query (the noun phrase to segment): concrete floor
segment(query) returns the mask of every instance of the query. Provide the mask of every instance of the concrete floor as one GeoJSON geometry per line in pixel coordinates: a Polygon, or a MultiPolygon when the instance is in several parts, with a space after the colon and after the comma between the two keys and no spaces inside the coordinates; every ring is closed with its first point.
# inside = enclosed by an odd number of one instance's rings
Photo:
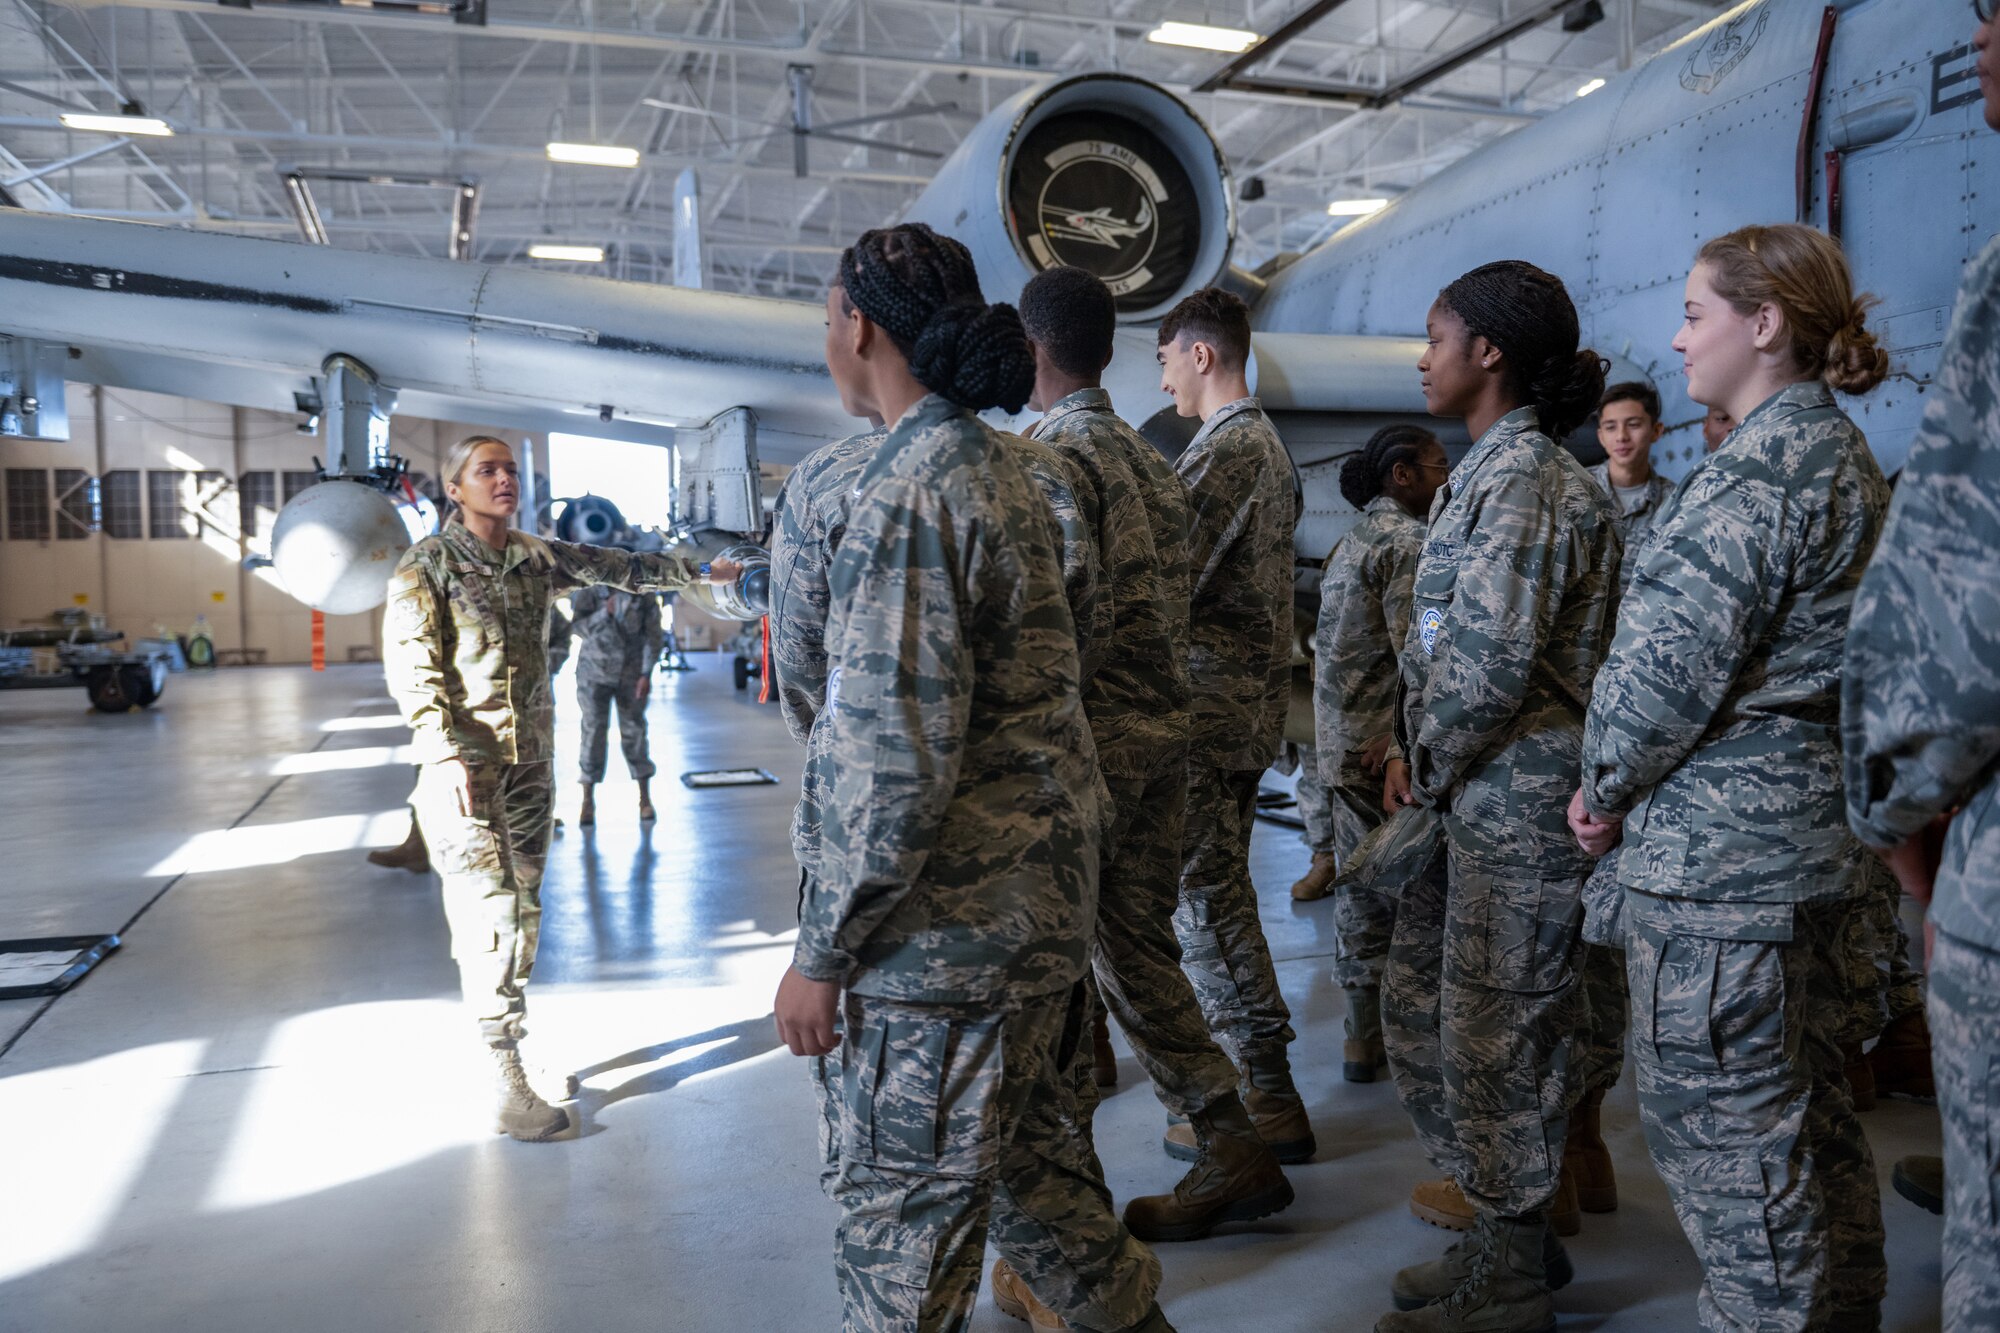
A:
{"type": "MultiPolygon", "coordinates": [[[[0,1331],[124,1329],[226,1331],[835,1329],[830,1240],[835,1211],[815,1187],[812,1107],[801,1067],[774,1041],[768,1003],[791,950],[796,878],[785,833],[799,757],[775,712],[733,694],[724,662],[703,655],[698,674],[661,678],[652,707],[659,825],[641,832],[622,777],[602,788],[597,830],[575,829],[573,785],[558,808],[572,823],[551,856],[531,1020],[544,1056],[585,1076],[580,1135],[555,1145],[520,1145],[484,1134],[434,880],[367,866],[360,849],[399,841],[410,774],[378,668],[271,669],[176,677],[156,710],[114,718],[89,712],[79,691],[1,693],[0,938],[125,929],[125,948],[59,1001],[0,1003],[0,1283],[0,1331]],[[676,781],[682,770],[760,764],[785,779],[777,786],[691,793],[676,781]]],[[[1323,1152],[1292,1172],[1300,1199],[1286,1214],[1192,1245],[1163,1247],[1165,1307],[1181,1329],[1370,1330],[1393,1268],[1434,1255],[1448,1239],[1404,1211],[1408,1186],[1427,1171],[1389,1086],[1339,1081],[1341,997],[1326,976],[1333,941],[1327,903],[1294,907],[1285,891],[1305,860],[1294,834],[1260,824],[1253,861],[1281,977],[1299,1019],[1296,1058],[1323,1152]]],[[[1565,1330],[1691,1329],[1697,1269],[1645,1156],[1627,1079],[1605,1111],[1623,1202],[1571,1243],[1580,1278],[1558,1298],[1565,1330]]],[[[1893,1270],[1886,1329],[1937,1328],[1939,1224],[1887,1191],[1888,1163],[1938,1143],[1932,1109],[1888,1102],[1865,1118],[1882,1171],[1893,1270]]],[[[1169,1188],[1179,1169],[1156,1148],[1162,1116],[1128,1053],[1122,1085],[1099,1113],[1100,1149],[1119,1197],[1169,1188]]],[[[1021,1330],[982,1301],[975,1330],[1021,1330]]],[[[574,708],[565,687],[560,734],[573,750],[574,708]]]]}

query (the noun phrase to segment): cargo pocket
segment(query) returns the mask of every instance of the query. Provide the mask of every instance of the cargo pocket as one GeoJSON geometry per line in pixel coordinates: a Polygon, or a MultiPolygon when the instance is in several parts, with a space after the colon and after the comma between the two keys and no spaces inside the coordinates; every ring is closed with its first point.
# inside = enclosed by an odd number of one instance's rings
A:
{"type": "Polygon", "coordinates": [[[847,1146],[851,1155],[881,1170],[929,1175],[938,1169],[940,1103],[947,1024],[876,1015],[866,1020],[857,1038],[854,1064],[844,1072],[844,1094],[857,1138],[847,1146]]]}
{"type": "Polygon", "coordinates": [[[1781,1287],[1766,1211],[1769,1190],[1762,1161],[1755,1149],[1656,1149],[1656,1159],[1668,1183],[1683,1225],[1695,1228],[1704,1270],[1711,1287],[1756,1293],[1778,1293],[1781,1287]]]}
{"type": "Polygon", "coordinates": [[[1454,871],[1450,892],[1454,901],[1450,912],[1471,924],[1459,954],[1467,982],[1492,989],[1528,995],[1558,990],[1569,978],[1579,938],[1581,879],[1547,879],[1517,872],[1454,871]]]}

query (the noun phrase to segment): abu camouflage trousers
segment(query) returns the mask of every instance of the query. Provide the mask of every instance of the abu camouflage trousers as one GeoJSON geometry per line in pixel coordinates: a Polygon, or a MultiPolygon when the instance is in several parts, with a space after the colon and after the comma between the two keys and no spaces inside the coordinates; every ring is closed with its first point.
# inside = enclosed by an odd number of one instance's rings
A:
{"type": "Polygon", "coordinates": [[[1940,1058],[1935,1063],[1939,1113],[1942,1121],[1946,1202],[1943,1235],[1943,1333],[1989,1333],[2000,1326],[2000,954],[1940,932],[1936,933],[1929,977],[1928,1020],[1940,1058]]]}
{"type": "MultiPolygon", "coordinates": [[[[1175,921],[1187,785],[1184,771],[1177,767],[1153,778],[1106,777],[1113,799],[1114,821],[1107,851],[1100,864],[1100,890],[1093,960],[1098,992],[1104,1006],[1125,1033],[1162,1103],[1174,1114],[1191,1117],[1237,1087],[1239,1074],[1211,1035],[1193,984],[1182,968],[1182,946],[1176,935],[1175,921]]],[[[1087,1067],[1090,1053],[1087,1042],[1081,1055],[1087,1067]]]]}
{"type": "Polygon", "coordinates": [[[656,771],[650,758],[646,714],[646,702],[636,697],[637,681],[608,683],[578,681],[578,699],[582,715],[581,780],[589,785],[604,781],[608,749],[607,720],[615,703],[622,752],[633,780],[649,779],[656,771]]]}
{"type": "Polygon", "coordinates": [[[1484,1216],[1520,1217],[1546,1210],[1556,1190],[1575,1091],[1571,1079],[1572,1042],[1580,998],[1577,978],[1581,877],[1543,879],[1526,870],[1484,867],[1448,845],[1428,871],[1406,887],[1398,907],[1383,988],[1384,1040],[1399,1096],[1432,1163],[1456,1180],[1465,1196],[1484,1216]]]}
{"type": "Polygon", "coordinates": [[[1849,1040],[1863,1040],[1878,1035],[1887,1024],[1913,1013],[1921,1013],[1925,1006],[1924,978],[1911,961],[1911,942],[1901,915],[1902,893],[1899,882],[1875,856],[1865,854],[1865,893],[1854,936],[1859,953],[1852,964],[1858,983],[1855,992],[1857,1015],[1849,1040]]]}
{"type": "Polygon", "coordinates": [[[1585,942],[1582,946],[1579,975],[1581,1021],[1575,1043],[1574,1060],[1577,1087],[1581,1095],[1608,1091],[1617,1084],[1623,1073],[1629,1013],[1625,951],[1615,946],[1585,942]]]}
{"type": "Polygon", "coordinates": [[[1632,1009],[1632,1050],[1642,1122],[1654,1162],[1704,1271],[1696,1310],[1703,1329],[1719,1331],[1876,1330],[1886,1283],[1881,1212],[1873,1158],[1853,1108],[1838,1035],[1850,1012],[1842,947],[1859,900],[1822,904],[1734,904],[1659,898],[1633,891],[1627,900],[1627,960],[1632,1009]]]}
{"type": "Polygon", "coordinates": [[[1299,770],[1296,786],[1296,797],[1299,813],[1304,825],[1302,840],[1315,856],[1336,851],[1336,833],[1331,806],[1331,794],[1320,773],[1318,753],[1312,746],[1297,746],[1299,770]]]}
{"type": "MultiPolygon", "coordinates": [[[[1379,988],[1393,933],[1397,900],[1391,896],[1341,884],[1334,889],[1335,942],[1333,980],[1344,989],[1379,988]]],[[[1344,755],[1336,781],[1324,785],[1332,849],[1342,867],[1363,837],[1383,822],[1381,775],[1367,773],[1360,764],[1361,751],[1351,750],[1344,755]]]]}
{"type": "Polygon", "coordinates": [[[1259,916],[1258,901],[1249,870],[1249,847],[1261,772],[1189,764],[1179,894],[1173,923],[1182,948],[1182,960],[1211,1031],[1242,1064],[1264,1057],[1281,1057],[1294,1035],[1259,916]]]}
{"type": "Polygon", "coordinates": [[[525,991],[536,955],[541,917],[539,894],[549,840],[553,807],[553,765],[544,763],[470,766],[471,810],[461,810],[458,794],[437,765],[423,765],[412,799],[433,865],[442,880],[442,894],[465,1004],[490,1046],[513,1047],[524,1033],[525,991]]]}
{"type": "Polygon", "coordinates": [[[828,1191],[843,1210],[836,1237],[836,1266],[847,1333],[928,1333],[969,1328],[988,1235],[1040,1299],[1080,1329],[1106,1333],[1138,1327],[1152,1315],[1161,1269],[1150,1249],[1127,1232],[1090,1154],[1072,1131],[1072,1098],[1063,1074],[1075,1045],[1090,1042],[1081,986],[1058,995],[1029,998],[1007,1007],[903,1004],[844,994],[840,1047],[822,1062],[828,1106],[837,1107],[837,1160],[828,1191]]]}

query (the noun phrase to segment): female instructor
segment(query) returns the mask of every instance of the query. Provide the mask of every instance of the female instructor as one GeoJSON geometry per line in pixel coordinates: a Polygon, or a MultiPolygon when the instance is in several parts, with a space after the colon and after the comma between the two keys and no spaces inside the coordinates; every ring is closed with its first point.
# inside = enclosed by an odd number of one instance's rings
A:
{"type": "Polygon", "coordinates": [[[529,1085],[517,1046],[524,1034],[525,988],[534,962],[540,921],[539,892],[552,816],[553,704],[548,675],[547,626],[551,599],[576,587],[605,584],[636,592],[671,592],[701,580],[726,583],[741,571],[733,562],[717,561],[704,570],[684,558],[538,539],[508,526],[519,504],[518,466],[510,446],[495,437],[474,435],[452,448],[443,476],[455,512],[442,531],[417,543],[403,556],[390,582],[383,634],[386,683],[414,734],[413,749],[421,768],[413,803],[438,872],[464,996],[497,1063],[496,1131],[523,1141],[542,1141],[568,1128],[568,1114],[544,1101],[529,1085]]]}

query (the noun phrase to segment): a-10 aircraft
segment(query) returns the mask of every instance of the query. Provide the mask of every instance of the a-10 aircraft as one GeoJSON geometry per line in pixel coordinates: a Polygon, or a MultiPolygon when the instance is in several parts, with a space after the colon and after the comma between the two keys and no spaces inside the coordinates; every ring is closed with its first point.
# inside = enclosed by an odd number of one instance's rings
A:
{"type": "MultiPolygon", "coordinates": [[[[1439,289],[1462,271],[1496,258],[1526,258],[1562,276],[1577,301],[1587,342],[1662,391],[1669,430],[1655,457],[1674,476],[1699,456],[1698,418],[1669,344],[1680,322],[1682,284],[1701,241],[1745,223],[1803,220],[1841,238],[1863,288],[1882,298],[1871,319],[1893,358],[1891,382],[1850,406],[1887,471],[1899,468],[1918,420],[1963,265],[2000,225],[2000,144],[1986,140],[1964,0],[1749,0],[1594,93],[1480,151],[1261,278],[1231,267],[1235,193],[1224,158],[1201,120],[1168,90],[1121,74],[1078,74],[1016,95],[975,126],[907,215],[960,237],[973,251],[989,299],[1012,299],[1032,274],[1057,262],[1083,265],[1113,285],[1126,323],[1108,379],[1118,408],[1162,442],[1177,435],[1153,362],[1153,326],[1182,295],[1212,282],[1231,284],[1253,302],[1254,384],[1300,466],[1307,501],[1298,552],[1316,562],[1352,519],[1327,466],[1385,421],[1422,415],[1416,364],[1426,312],[1439,289]]],[[[0,333],[13,338],[0,392],[38,399],[40,417],[9,417],[22,433],[59,434],[63,379],[160,391],[288,412],[306,401],[324,405],[328,474],[380,490],[394,467],[384,449],[386,412],[681,444],[685,528],[710,547],[759,532],[756,458],[789,461],[858,427],[842,414],[822,364],[823,312],[812,304],[0,210],[0,333]]],[[[292,500],[320,531],[280,573],[301,600],[374,593],[387,569],[366,506],[321,484],[292,500]]]]}

